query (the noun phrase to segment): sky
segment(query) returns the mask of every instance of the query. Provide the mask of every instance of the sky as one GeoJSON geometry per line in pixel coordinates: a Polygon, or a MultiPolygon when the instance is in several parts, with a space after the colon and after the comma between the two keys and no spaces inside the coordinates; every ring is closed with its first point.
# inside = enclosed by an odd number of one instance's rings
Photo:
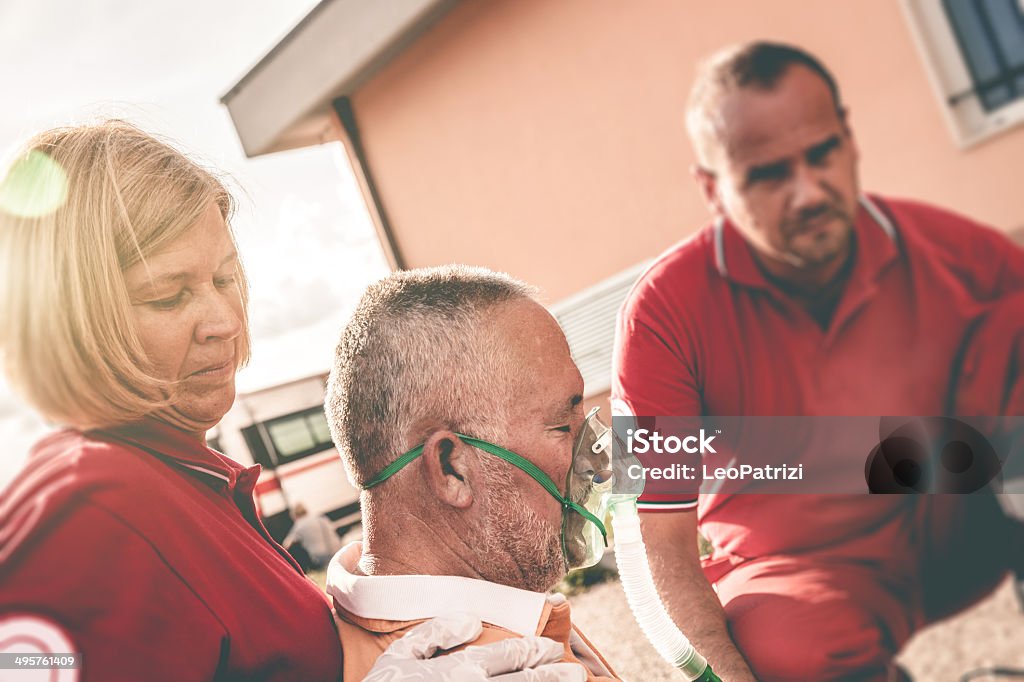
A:
{"type": "MultiPolygon", "coordinates": [[[[251,365],[239,374],[239,390],[249,390],[327,369],[337,336],[364,286],[387,273],[387,266],[345,154],[338,143],[246,160],[226,108],[218,100],[318,2],[314,0],[178,0],[174,2],[131,2],[127,0],[60,0],[56,1],[0,0],[0,159],[4,167],[26,138],[47,128],[112,117],[125,118],[149,131],[169,138],[192,157],[229,175],[240,206],[233,223],[251,286],[250,313],[254,345],[251,365]]],[[[46,427],[0,380],[0,436],[7,452],[0,458],[0,487],[17,472],[32,442],[46,427]]]]}

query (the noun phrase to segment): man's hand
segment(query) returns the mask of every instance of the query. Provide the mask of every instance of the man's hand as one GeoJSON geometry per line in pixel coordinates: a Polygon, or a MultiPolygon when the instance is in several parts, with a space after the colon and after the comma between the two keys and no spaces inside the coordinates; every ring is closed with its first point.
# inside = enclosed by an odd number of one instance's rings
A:
{"type": "Polygon", "coordinates": [[[574,663],[558,663],[564,653],[564,646],[552,640],[539,637],[512,638],[481,646],[471,646],[460,652],[431,659],[438,650],[450,649],[476,639],[482,631],[480,619],[467,615],[455,617],[439,617],[421,624],[396,641],[380,657],[363,682],[584,682],[587,674],[582,666],[574,663]]]}

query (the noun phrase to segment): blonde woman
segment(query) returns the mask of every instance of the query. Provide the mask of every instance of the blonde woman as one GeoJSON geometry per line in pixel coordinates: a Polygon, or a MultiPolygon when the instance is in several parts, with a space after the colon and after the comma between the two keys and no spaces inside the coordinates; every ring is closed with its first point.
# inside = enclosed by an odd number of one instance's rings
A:
{"type": "MultiPolygon", "coordinates": [[[[116,122],[48,131],[33,139],[0,183],[0,348],[8,381],[48,420],[63,428],[36,444],[24,469],[0,496],[0,680],[11,665],[51,668],[47,680],[101,682],[221,681],[314,682],[341,680],[341,647],[327,599],[268,533],[257,516],[252,495],[260,467],[243,467],[205,445],[205,432],[219,421],[234,401],[235,372],[249,358],[246,281],[229,223],[233,201],[221,181],[173,148],[128,124],[116,122]],[[55,654],[33,664],[16,653],[55,654]],[[65,653],[80,653],[74,668],[62,668],[65,653]]],[[[581,666],[561,663],[562,645],[538,636],[509,640],[434,659],[432,653],[476,640],[482,623],[469,616],[428,621],[395,642],[369,673],[367,680],[568,682],[586,677],[581,666]]]]}
{"type": "Polygon", "coordinates": [[[338,680],[341,651],[328,602],[260,523],[251,498],[259,467],[246,468],[206,447],[204,435],[233,404],[235,371],[249,358],[245,278],[229,224],[233,202],[221,181],[174,149],[124,122],[99,125],[55,130],[38,135],[14,163],[0,189],[0,342],[7,379],[49,422],[65,427],[36,444],[23,471],[0,497],[0,642],[16,652],[19,638],[38,651],[83,653],[82,667],[59,679],[111,680],[338,680]]]}

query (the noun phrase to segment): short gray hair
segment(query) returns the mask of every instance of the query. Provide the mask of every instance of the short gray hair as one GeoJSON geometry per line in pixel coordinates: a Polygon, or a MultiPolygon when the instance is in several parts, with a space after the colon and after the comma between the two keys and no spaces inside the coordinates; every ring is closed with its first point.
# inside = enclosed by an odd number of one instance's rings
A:
{"type": "Polygon", "coordinates": [[[728,47],[718,51],[699,65],[696,79],[690,93],[686,117],[687,127],[700,163],[708,164],[709,142],[720,134],[717,108],[723,96],[741,89],[752,88],[771,90],[782,76],[794,65],[804,66],[822,78],[832,94],[837,113],[843,110],[838,86],[833,76],[820,60],[805,50],[788,44],[763,41],[754,41],[728,47]]]}
{"type": "Polygon", "coordinates": [[[333,438],[353,483],[360,486],[406,450],[421,441],[437,426],[498,441],[504,433],[516,381],[514,366],[489,328],[487,314],[502,304],[535,299],[537,290],[509,276],[482,268],[453,265],[395,272],[367,289],[341,336],[328,383],[326,409],[333,438]]]}

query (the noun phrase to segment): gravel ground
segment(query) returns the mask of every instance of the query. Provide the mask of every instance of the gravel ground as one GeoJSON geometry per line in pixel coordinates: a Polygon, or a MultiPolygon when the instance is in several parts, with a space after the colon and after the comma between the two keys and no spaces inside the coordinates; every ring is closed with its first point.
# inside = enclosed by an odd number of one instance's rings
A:
{"type": "MultiPolygon", "coordinates": [[[[923,682],[956,682],[962,674],[976,668],[997,665],[1024,668],[1024,615],[1017,605],[1011,582],[1007,580],[994,594],[984,601],[955,617],[932,626],[918,633],[901,654],[898,659],[916,681],[923,682]]],[[[660,659],[640,631],[629,610],[619,583],[615,581],[595,586],[571,598],[574,621],[624,679],[634,682],[679,682],[680,678],[674,670],[660,659]]]]}

